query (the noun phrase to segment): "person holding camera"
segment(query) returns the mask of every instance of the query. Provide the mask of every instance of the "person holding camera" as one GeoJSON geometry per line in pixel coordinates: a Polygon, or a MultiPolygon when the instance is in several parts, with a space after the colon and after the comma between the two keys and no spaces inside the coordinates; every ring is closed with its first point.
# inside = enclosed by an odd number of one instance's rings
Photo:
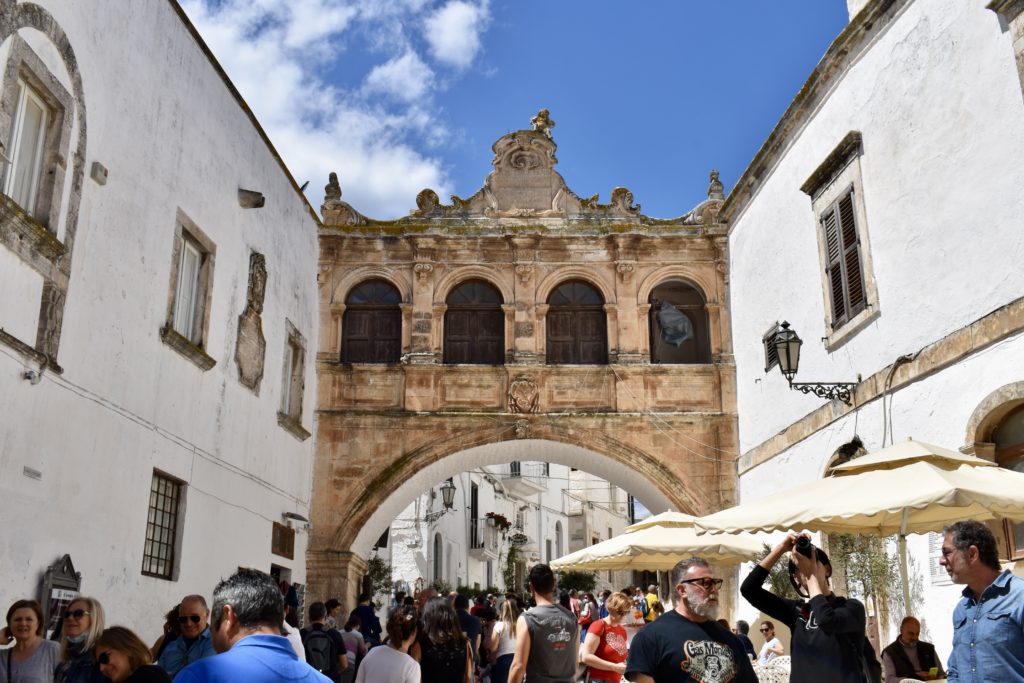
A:
{"type": "Polygon", "coordinates": [[[789,627],[792,633],[790,682],[796,683],[877,683],[881,677],[880,666],[870,645],[865,638],[866,615],[864,607],[859,601],[835,595],[830,586],[832,567],[827,555],[811,543],[808,536],[789,533],[751,572],[741,585],[741,594],[752,606],[789,627]],[[772,594],[762,587],[771,569],[788,551],[790,580],[796,590],[804,599],[794,600],[772,594]]]}

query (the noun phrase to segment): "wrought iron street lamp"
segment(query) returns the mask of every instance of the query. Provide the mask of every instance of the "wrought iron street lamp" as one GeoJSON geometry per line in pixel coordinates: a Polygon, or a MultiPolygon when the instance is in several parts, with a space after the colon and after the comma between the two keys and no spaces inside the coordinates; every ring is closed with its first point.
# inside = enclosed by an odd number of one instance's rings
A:
{"type": "Polygon", "coordinates": [[[456,488],[452,480],[448,478],[440,488],[442,499],[442,508],[438,511],[427,513],[424,517],[426,522],[431,523],[453,510],[454,496],[456,488]]]}
{"type": "MultiPolygon", "coordinates": [[[[794,383],[793,379],[797,373],[799,367],[800,351],[803,342],[787,322],[783,320],[771,343],[775,349],[780,370],[789,383],[790,388],[830,400],[837,399],[852,406],[852,390],[857,386],[857,382],[851,383],[822,383],[818,382],[810,383],[794,383]]],[[[861,380],[858,374],[858,382],[861,380]]]]}

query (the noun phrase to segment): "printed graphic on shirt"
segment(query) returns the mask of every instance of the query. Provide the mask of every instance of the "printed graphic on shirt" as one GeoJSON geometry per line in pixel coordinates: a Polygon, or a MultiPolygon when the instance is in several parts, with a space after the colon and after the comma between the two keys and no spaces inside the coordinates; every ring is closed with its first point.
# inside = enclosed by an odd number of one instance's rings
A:
{"type": "Polygon", "coordinates": [[[552,649],[558,651],[565,650],[574,639],[575,632],[566,629],[564,619],[555,616],[545,619],[542,618],[537,620],[539,625],[555,627],[553,628],[558,629],[547,636],[547,640],[552,644],[552,649]]]}
{"type": "Polygon", "coordinates": [[[714,641],[703,640],[703,641],[688,640],[683,645],[684,657],[680,668],[700,683],[727,683],[736,677],[736,668],[731,648],[724,644],[714,641]]]}
{"type": "Polygon", "coordinates": [[[626,639],[618,633],[607,631],[605,633],[605,642],[606,646],[618,654],[626,657],[628,651],[626,639]]]}

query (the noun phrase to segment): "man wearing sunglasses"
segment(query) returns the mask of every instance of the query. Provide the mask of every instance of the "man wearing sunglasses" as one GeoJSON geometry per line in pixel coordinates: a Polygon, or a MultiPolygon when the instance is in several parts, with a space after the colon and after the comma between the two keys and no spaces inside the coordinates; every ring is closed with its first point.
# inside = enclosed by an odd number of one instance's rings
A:
{"type": "Polygon", "coordinates": [[[178,619],[181,630],[181,635],[165,647],[158,661],[158,665],[164,669],[172,679],[187,665],[216,654],[214,649],[208,624],[209,612],[205,599],[200,595],[187,595],[178,607],[178,619]]]}
{"type": "Polygon", "coordinates": [[[719,593],[723,580],[716,577],[705,559],[695,557],[680,562],[672,571],[672,580],[675,587],[675,608],[645,626],[633,639],[626,666],[626,678],[637,683],[757,683],[757,678],[740,642],[729,630],[718,623],[719,593]]]}

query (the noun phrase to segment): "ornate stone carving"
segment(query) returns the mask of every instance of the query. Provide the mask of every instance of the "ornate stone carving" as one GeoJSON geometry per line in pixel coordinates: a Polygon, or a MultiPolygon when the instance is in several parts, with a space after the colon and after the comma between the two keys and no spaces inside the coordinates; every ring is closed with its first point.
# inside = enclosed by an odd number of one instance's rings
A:
{"type": "Polygon", "coordinates": [[[515,437],[518,439],[524,439],[529,437],[530,425],[529,421],[525,420],[519,420],[514,423],[515,437]]]}
{"type": "Polygon", "coordinates": [[[329,181],[325,188],[325,200],[320,209],[324,226],[360,226],[369,224],[369,220],[357,211],[347,203],[341,200],[342,192],[336,172],[330,172],[329,181]]]}
{"type": "Polygon", "coordinates": [[[635,269],[633,265],[629,263],[620,263],[616,266],[616,270],[620,276],[620,280],[624,283],[628,281],[635,269]]]}
{"type": "Polygon", "coordinates": [[[537,385],[535,381],[525,376],[519,376],[510,383],[508,390],[508,403],[509,411],[515,413],[532,413],[536,412],[539,401],[539,394],[537,385]]]}
{"type": "Polygon", "coordinates": [[[712,170],[710,173],[710,181],[707,195],[708,199],[724,200],[724,187],[719,178],[719,170],[712,170]]]}
{"type": "Polygon", "coordinates": [[[555,122],[550,118],[549,109],[543,108],[539,110],[538,114],[531,119],[531,130],[544,134],[547,138],[552,139],[551,128],[555,127],[555,122]]]}
{"type": "Polygon", "coordinates": [[[522,284],[527,284],[531,277],[534,269],[532,265],[528,264],[518,264],[515,269],[515,271],[522,284]]]}
{"type": "Polygon", "coordinates": [[[418,280],[423,281],[429,277],[433,270],[433,264],[421,262],[414,265],[414,272],[418,280]]]}
{"type": "Polygon", "coordinates": [[[246,308],[239,317],[236,345],[235,361],[238,367],[240,383],[258,394],[264,370],[266,343],[262,328],[261,316],[265,297],[267,274],[264,255],[252,251],[250,258],[249,279],[246,308]]]}

